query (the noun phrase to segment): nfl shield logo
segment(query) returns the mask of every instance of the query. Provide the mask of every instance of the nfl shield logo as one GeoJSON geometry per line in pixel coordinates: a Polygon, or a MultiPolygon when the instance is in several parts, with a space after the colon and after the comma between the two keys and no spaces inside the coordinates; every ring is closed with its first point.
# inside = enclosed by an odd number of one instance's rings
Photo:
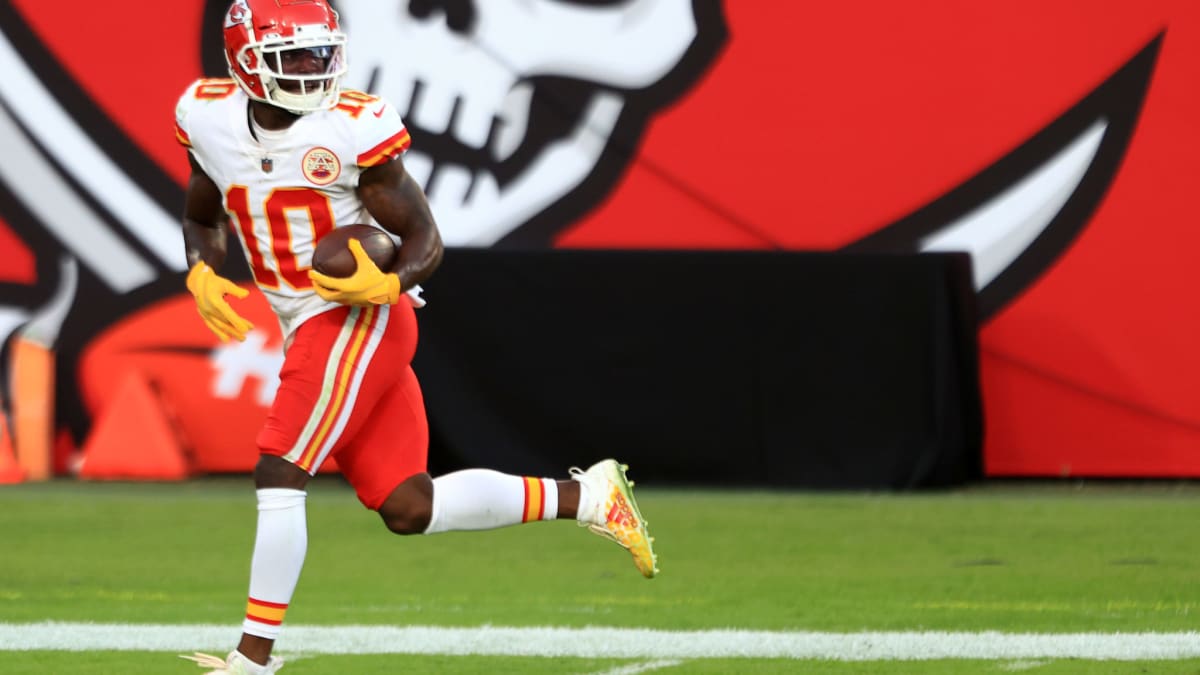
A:
{"type": "Polygon", "coordinates": [[[268,173],[273,170],[273,160],[268,157],[264,157],[261,161],[261,167],[262,171],[268,173]]]}

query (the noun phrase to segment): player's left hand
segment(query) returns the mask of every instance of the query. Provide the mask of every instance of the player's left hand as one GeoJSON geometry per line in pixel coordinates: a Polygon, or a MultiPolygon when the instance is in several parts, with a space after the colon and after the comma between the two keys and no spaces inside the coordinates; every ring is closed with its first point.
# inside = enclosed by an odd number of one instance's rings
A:
{"type": "Polygon", "coordinates": [[[308,272],[316,293],[325,300],[350,305],[395,304],[399,299],[401,284],[399,277],[395,272],[384,273],[368,255],[358,240],[352,240],[347,243],[357,265],[355,274],[342,278],[328,276],[312,270],[308,272]]]}

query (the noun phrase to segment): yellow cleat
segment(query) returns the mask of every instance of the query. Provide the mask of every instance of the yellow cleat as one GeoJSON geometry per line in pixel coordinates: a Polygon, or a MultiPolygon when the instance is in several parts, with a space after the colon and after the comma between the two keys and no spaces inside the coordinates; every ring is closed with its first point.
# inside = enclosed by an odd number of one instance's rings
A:
{"type": "Polygon", "coordinates": [[[652,549],[653,538],[648,535],[647,522],[643,519],[632,493],[633,482],[626,478],[627,465],[619,464],[614,459],[607,459],[593,465],[585,471],[575,467],[570,468],[570,476],[585,488],[586,496],[577,518],[580,525],[588,527],[591,531],[615,542],[630,552],[639,571],[647,578],[652,578],[659,573],[657,558],[652,549]]]}

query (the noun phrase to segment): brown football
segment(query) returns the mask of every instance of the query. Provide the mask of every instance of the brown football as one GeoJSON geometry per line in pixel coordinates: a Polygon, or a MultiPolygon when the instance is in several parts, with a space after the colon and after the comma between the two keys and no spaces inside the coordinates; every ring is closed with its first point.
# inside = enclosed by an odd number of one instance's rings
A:
{"type": "Polygon", "coordinates": [[[312,258],[312,268],[318,272],[328,276],[342,278],[351,276],[356,270],[356,262],[348,246],[349,240],[354,239],[360,241],[366,253],[380,269],[386,272],[392,270],[397,252],[394,243],[390,236],[381,229],[366,224],[352,224],[335,228],[317,242],[312,258]]]}

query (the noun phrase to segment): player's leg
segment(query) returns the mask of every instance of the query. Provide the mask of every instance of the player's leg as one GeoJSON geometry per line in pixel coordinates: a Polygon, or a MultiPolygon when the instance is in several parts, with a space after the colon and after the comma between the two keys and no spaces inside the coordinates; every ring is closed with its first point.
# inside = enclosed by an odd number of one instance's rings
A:
{"type": "Polygon", "coordinates": [[[632,492],[633,483],[625,476],[626,467],[610,459],[593,464],[588,470],[572,469],[570,480],[512,475],[486,469],[468,469],[433,478],[423,471],[404,479],[377,508],[389,529],[399,534],[432,534],[450,531],[487,530],[534,521],[572,518],[595,533],[615,542],[630,552],[639,571],[649,579],[658,573],[657,560],[652,547],[653,542],[632,492]]]}
{"type": "Polygon", "coordinates": [[[310,474],[276,455],[262,453],[254,471],[258,509],[255,543],[252,556],[248,600],[242,635],[236,651],[255,664],[268,664],[275,640],[278,636],[284,615],[298,581],[306,555],[307,543],[305,490],[310,474]]]}
{"type": "Polygon", "coordinates": [[[416,349],[417,325],[413,308],[403,304],[390,308],[383,338],[362,381],[363,396],[369,393],[375,407],[358,404],[342,435],[350,440],[335,451],[339,467],[366,507],[378,512],[389,530],[401,534],[493,528],[536,520],[574,517],[579,503],[579,484],[573,481],[508,475],[484,469],[465,470],[434,479],[426,472],[429,439],[426,413],[420,385],[409,364],[416,349]]]}
{"type": "MultiPolygon", "coordinates": [[[[270,655],[299,578],[307,551],[306,483],[341,439],[340,433],[358,401],[361,383],[355,375],[369,360],[380,339],[386,309],[354,309],[342,307],[311,318],[299,327],[286,353],[276,396],[258,441],[261,456],[254,473],[258,500],[258,519],[243,634],[238,647],[227,659],[231,672],[274,672],[282,663],[270,655]]],[[[375,402],[366,399],[362,404],[371,407],[375,402]]]]}
{"type": "Polygon", "coordinates": [[[377,510],[388,529],[397,534],[431,534],[448,531],[487,530],[539,520],[573,519],[578,511],[581,485],[574,480],[557,480],[550,478],[512,475],[486,469],[466,469],[434,478],[423,472],[408,477],[392,490],[377,510]]]}
{"type": "Polygon", "coordinates": [[[572,470],[569,479],[511,475],[487,469],[469,469],[434,478],[427,474],[428,427],[421,388],[409,364],[416,347],[417,324],[411,308],[400,304],[389,311],[384,337],[362,379],[362,395],[376,401],[373,409],[359,403],[349,420],[343,435],[352,441],[336,449],[338,465],[366,507],[378,511],[390,531],[403,534],[492,529],[533,521],[570,518],[630,550],[639,569],[648,578],[657,572],[651,541],[625,475],[625,467],[607,459],[584,471],[572,470]]]}
{"type": "Polygon", "coordinates": [[[310,475],[278,456],[262,454],[254,472],[258,507],[255,541],[252,555],[248,597],[242,636],[236,649],[224,659],[199,653],[188,658],[216,673],[243,673],[250,675],[275,673],[282,665],[282,660],[270,655],[287,607],[296,586],[306,554],[307,540],[304,488],[310,475]]]}
{"type": "Polygon", "coordinates": [[[572,519],[629,550],[639,570],[649,578],[658,572],[645,522],[632,495],[632,483],[625,478],[625,467],[612,460],[601,461],[585,471],[573,469],[569,479],[511,475],[487,469],[468,469],[433,478],[426,472],[428,432],[421,390],[412,369],[407,367],[369,415],[370,423],[358,426],[353,443],[337,454],[339,466],[365,506],[377,511],[390,531],[400,534],[492,529],[538,520],[572,519]]]}
{"type": "Polygon", "coordinates": [[[340,470],[355,489],[363,504],[379,513],[388,529],[398,534],[430,533],[451,530],[471,530],[490,529],[532,521],[574,517],[579,503],[580,484],[576,481],[512,475],[484,469],[468,469],[432,479],[426,471],[428,427],[421,389],[412,368],[405,365],[399,373],[390,377],[391,388],[379,398],[375,408],[362,413],[366,419],[360,424],[356,418],[350,422],[355,431],[352,442],[336,454],[340,470]]]}

